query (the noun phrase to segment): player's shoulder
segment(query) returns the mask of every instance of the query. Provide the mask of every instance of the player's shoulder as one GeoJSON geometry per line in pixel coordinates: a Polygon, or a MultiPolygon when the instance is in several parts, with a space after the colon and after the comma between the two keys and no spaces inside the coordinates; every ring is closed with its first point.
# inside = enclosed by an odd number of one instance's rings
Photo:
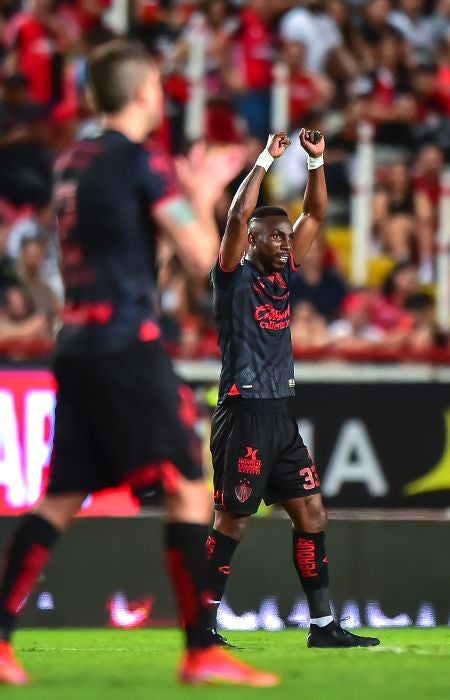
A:
{"type": "Polygon", "coordinates": [[[162,174],[172,175],[174,172],[174,162],[172,156],[166,148],[157,142],[151,140],[141,145],[141,151],[150,171],[162,174]]]}
{"type": "Polygon", "coordinates": [[[221,259],[220,252],[211,271],[211,280],[214,287],[225,287],[231,285],[241,278],[246,268],[246,262],[244,257],[237,264],[230,268],[227,268],[223,263],[221,259]]]}

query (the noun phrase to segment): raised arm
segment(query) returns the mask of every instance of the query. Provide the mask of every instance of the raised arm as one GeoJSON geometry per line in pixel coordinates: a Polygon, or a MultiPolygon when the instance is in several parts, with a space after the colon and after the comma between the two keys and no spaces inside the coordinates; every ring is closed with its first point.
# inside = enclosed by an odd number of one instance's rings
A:
{"type": "Polygon", "coordinates": [[[319,230],[326,213],[327,203],[327,192],[323,161],[323,156],[325,145],[323,135],[318,132],[302,129],[299,136],[301,145],[308,154],[308,179],[304,197],[303,212],[294,224],[294,233],[292,247],[292,252],[295,263],[300,264],[308,252],[313,241],[319,230]]]}
{"type": "Polygon", "coordinates": [[[221,242],[219,255],[221,267],[225,270],[232,270],[239,262],[248,246],[247,222],[257,204],[261,184],[268,169],[273,160],[281,156],[290,144],[290,140],[285,131],[269,136],[265,150],[259,156],[253,168],[240,185],[234,197],[229,210],[225,233],[221,242]]]}
{"type": "Polygon", "coordinates": [[[206,275],[216,259],[219,242],[219,233],[214,214],[215,205],[228,183],[238,175],[244,164],[245,154],[241,147],[225,147],[207,148],[203,143],[198,143],[192,148],[188,158],[180,158],[176,164],[179,182],[182,186],[185,195],[166,199],[153,208],[153,215],[188,271],[193,274],[206,275]]]}

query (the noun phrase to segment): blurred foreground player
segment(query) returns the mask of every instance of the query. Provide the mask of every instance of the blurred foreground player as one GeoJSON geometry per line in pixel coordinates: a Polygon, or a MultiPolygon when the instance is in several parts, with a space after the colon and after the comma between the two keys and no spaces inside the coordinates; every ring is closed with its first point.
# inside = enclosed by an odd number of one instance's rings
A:
{"type": "MultiPolygon", "coordinates": [[[[255,209],[261,184],[270,164],[284,153],[291,142],[285,132],[270,136],[266,148],[258,158],[253,169],[241,184],[231,205],[218,259],[213,270],[214,305],[222,362],[218,404],[212,420],[211,444],[214,472],[215,523],[206,544],[210,571],[210,583],[216,610],[223,596],[232,557],[251,515],[257,511],[262,499],[268,504],[280,503],[291,519],[293,527],[293,560],[308,602],[310,614],[310,628],[307,642],[309,647],[348,647],[377,645],[379,640],[350,633],[333,620],[329,599],[328,565],[324,532],[326,517],[321,498],[319,476],[288,409],[288,397],[294,395],[294,371],[290,327],[289,281],[306,255],[325,215],[327,203],[327,194],[323,163],[324,139],[319,132],[300,130],[300,143],[308,155],[309,176],[304,197],[303,213],[293,226],[286,212],[278,207],[262,207],[255,209]]],[[[217,644],[226,644],[225,640],[216,633],[217,644]]]]}
{"type": "MultiPolygon", "coordinates": [[[[198,272],[206,274],[216,255],[218,236],[212,210],[223,186],[239,169],[225,158],[213,172],[204,173],[203,190],[193,202],[184,198],[167,155],[154,147],[144,148],[142,143],[161,118],[162,96],[158,72],[139,45],[115,42],[98,49],[90,65],[91,89],[99,110],[105,114],[103,133],[93,138],[79,140],[57,163],[55,196],[66,286],[65,322],[58,339],[54,370],[58,386],[54,442],[47,494],[35,512],[24,518],[11,544],[0,589],[0,682],[12,684],[26,683],[26,675],[14,656],[10,639],[24,604],[48,560],[59,537],[75,517],[88,493],[126,483],[134,490],[144,489],[161,480],[166,494],[166,554],[185,629],[187,649],[179,672],[182,683],[225,683],[263,686],[276,685],[278,677],[254,670],[216,647],[208,626],[207,568],[204,547],[210,515],[209,499],[198,461],[192,451],[193,435],[183,423],[178,385],[169,360],[161,346],[152,301],[155,284],[156,227],[166,233],[181,259],[198,272]]],[[[202,162],[194,176],[201,179],[202,162]]]]}

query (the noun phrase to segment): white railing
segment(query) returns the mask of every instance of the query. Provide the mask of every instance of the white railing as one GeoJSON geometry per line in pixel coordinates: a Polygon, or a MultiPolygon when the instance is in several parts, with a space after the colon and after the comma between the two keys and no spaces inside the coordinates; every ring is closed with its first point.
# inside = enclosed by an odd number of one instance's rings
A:
{"type": "Polygon", "coordinates": [[[359,287],[367,283],[368,262],[370,246],[372,223],[372,209],[374,174],[374,159],[373,128],[371,124],[363,122],[358,125],[358,140],[353,171],[352,184],[351,213],[352,246],[351,263],[351,274],[352,282],[359,287]]]}
{"type": "Polygon", "coordinates": [[[437,240],[437,299],[437,321],[443,330],[448,330],[450,325],[450,167],[445,167],[441,175],[441,197],[439,211],[439,222],[437,240]]]}

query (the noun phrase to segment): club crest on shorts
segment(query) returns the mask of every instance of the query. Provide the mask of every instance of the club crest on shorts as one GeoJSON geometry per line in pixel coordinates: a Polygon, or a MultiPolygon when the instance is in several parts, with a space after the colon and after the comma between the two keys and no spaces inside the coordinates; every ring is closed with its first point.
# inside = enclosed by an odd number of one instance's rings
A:
{"type": "Polygon", "coordinates": [[[243,503],[249,499],[253,490],[247,483],[242,482],[237,486],[235,488],[235,493],[238,500],[243,503]]]}

